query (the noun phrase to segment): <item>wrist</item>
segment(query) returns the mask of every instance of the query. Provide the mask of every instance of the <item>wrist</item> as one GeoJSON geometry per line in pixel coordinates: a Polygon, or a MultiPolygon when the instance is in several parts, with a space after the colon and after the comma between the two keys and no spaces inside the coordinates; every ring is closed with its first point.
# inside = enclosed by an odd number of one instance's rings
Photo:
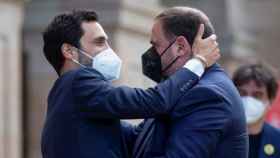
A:
{"type": "Polygon", "coordinates": [[[204,57],[200,55],[197,54],[193,56],[193,58],[198,60],[203,64],[204,68],[205,68],[209,67],[208,63],[205,57],[204,57]]]}
{"type": "Polygon", "coordinates": [[[203,64],[200,60],[196,58],[193,58],[189,60],[188,61],[184,66],[184,68],[187,68],[188,69],[197,75],[198,77],[202,77],[203,74],[205,70],[205,68],[203,64]]]}

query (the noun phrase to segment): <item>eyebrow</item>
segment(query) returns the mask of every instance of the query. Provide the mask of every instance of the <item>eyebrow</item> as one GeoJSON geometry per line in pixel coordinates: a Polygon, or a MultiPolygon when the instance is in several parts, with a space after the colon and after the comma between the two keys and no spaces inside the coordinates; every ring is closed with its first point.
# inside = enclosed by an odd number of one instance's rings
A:
{"type": "Polygon", "coordinates": [[[106,36],[100,36],[92,40],[95,42],[98,41],[104,41],[108,40],[108,37],[106,36]]]}

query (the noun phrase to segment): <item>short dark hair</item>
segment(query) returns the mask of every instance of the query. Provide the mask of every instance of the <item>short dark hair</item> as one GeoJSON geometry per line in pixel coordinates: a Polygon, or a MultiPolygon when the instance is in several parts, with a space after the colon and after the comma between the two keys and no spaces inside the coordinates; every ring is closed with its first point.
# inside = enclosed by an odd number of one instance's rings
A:
{"type": "Polygon", "coordinates": [[[84,32],[81,26],[82,23],[85,22],[98,21],[98,17],[96,13],[97,12],[92,11],[82,10],[76,10],[69,13],[64,13],[56,16],[52,21],[47,27],[43,33],[43,38],[44,44],[43,49],[45,57],[54,68],[59,75],[60,71],[63,65],[65,60],[61,51],[61,47],[63,43],[67,43],[72,45],[78,48],[80,47],[80,40],[84,32]]]}
{"type": "Polygon", "coordinates": [[[185,37],[188,41],[191,47],[193,43],[200,24],[204,24],[205,25],[205,29],[204,33],[203,38],[209,37],[211,35],[215,32],[213,27],[210,21],[206,15],[201,11],[197,9],[188,7],[174,7],[169,9],[168,9],[159,14],[156,18],[156,20],[160,20],[160,22],[162,22],[163,29],[165,33],[165,36],[170,39],[171,38],[175,36],[179,36],[181,35],[185,37]]]}
{"type": "Polygon", "coordinates": [[[267,67],[262,64],[258,63],[259,64],[250,64],[244,65],[238,68],[233,75],[233,80],[234,84],[238,87],[243,85],[247,83],[252,80],[255,81],[258,86],[265,86],[268,96],[270,101],[273,101],[275,98],[277,93],[278,87],[277,80],[272,71],[267,67]]]}

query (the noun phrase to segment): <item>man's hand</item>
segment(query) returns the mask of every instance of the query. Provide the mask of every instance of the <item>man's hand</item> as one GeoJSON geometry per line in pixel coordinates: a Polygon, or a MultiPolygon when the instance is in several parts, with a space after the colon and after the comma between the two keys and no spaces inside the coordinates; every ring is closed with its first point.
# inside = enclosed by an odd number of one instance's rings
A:
{"type": "Polygon", "coordinates": [[[201,24],[199,28],[198,32],[195,38],[192,48],[192,50],[194,57],[202,61],[207,69],[207,67],[209,67],[215,63],[220,57],[220,51],[218,45],[218,44],[216,41],[217,38],[215,34],[214,34],[207,38],[203,39],[202,38],[202,37],[204,33],[204,24],[201,24]]]}

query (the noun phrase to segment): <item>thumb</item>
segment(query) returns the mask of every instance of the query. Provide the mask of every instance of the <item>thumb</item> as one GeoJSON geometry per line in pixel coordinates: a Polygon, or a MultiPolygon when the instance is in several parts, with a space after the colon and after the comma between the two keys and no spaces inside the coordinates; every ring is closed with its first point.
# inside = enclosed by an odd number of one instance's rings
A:
{"type": "Polygon", "coordinates": [[[195,40],[203,39],[202,38],[202,37],[204,33],[204,28],[205,30],[204,25],[205,24],[200,24],[197,34],[195,38],[195,40]]]}

